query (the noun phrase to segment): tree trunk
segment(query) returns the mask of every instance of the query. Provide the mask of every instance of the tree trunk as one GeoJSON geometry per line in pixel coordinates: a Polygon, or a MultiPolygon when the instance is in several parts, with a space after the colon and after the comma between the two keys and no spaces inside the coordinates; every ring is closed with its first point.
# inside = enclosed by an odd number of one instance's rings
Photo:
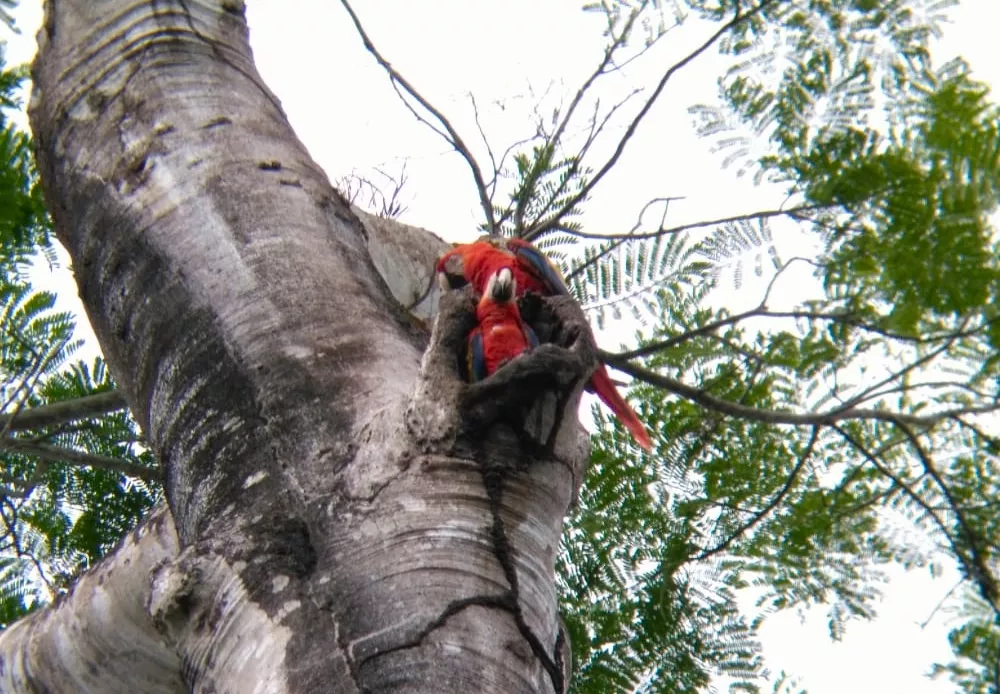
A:
{"type": "MultiPolygon", "coordinates": [[[[312,692],[551,692],[565,689],[565,658],[555,599],[554,564],[563,519],[583,471],[588,444],[573,411],[596,354],[582,315],[572,303],[551,301],[546,309],[562,324],[563,344],[542,346],[476,386],[460,381],[457,361],[472,319],[473,298],[466,291],[444,295],[431,338],[400,305],[420,297],[440,248],[430,235],[399,225],[360,218],[334,190],[291,131],[280,105],[253,68],[241,2],[48,1],[39,41],[30,114],[42,180],[58,236],[70,252],[81,295],[107,360],[164,470],[171,518],[156,516],[58,603],[0,635],[0,689],[5,692],[230,692],[234,694],[312,692]]],[[[436,303],[433,297],[420,304],[426,317],[436,303]]],[[[327,73],[324,88],[335,88],[335,74],[327,73]]]]}

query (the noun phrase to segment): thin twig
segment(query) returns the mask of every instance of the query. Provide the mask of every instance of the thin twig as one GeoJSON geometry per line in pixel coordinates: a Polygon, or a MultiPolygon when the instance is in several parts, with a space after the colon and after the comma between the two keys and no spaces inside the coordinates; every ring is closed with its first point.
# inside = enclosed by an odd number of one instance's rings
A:
{"type": "Polygon", "coordinates": [[[699,561],[706,559],[729,548],[737,539],[750,530],[778,506],[795,484],[799,474],[812,454],[821,428],[817,426],[812,428],[812,433],[805,449],[802,453],[783,486],[768,503],[722,542],[711,548],[703,551],[692,559],[699,561]]]}
{"type": "Polygon", "coordinates": [[[646,232],[630,232],[623,234],[606,234],[593,232],[577,231],[566,232],[581,238],[597,240],[637,240],[648,239],[685,232],[690,230],[744,221],[749,221],[784,216],[795,216],[802,212],[822,209],[826,206],[816,205],[803,205],[792,208],[764,210],[669,227],[661,227],[655,230],[646,232]]]}
{"type": "MultiPolygon", "coordinates": [[[[590,195],[593,189],[616,164],[642,121],[652,108],[662,93],[671,77],[707,50],[723,35],[738,25],[752,17],[777,0],[765,0],[746,14],[740,14],[739,9],[733,18],[724,24],[696,49],[667,69],[649,98],[627,127],[614,152],[589,181],[562,207],[562,211],[556,214],[552,224],[590,195]]],[[[547,230],[544,226],[534,231],[536,236],[544,234],[547,230]]]]}
{"type": "Polygon", "coordinates": [[[963,577],[947,592],[935,606],[925,620],[919,624],[921,630],[925,629],[933,619],[936,614],[943,606],[946,602],[965,581],[966,579],[963,577]]]}
{"type": "MultiPolygon", "coordinates": [[[[958,337],[952,338],[911,363],[891,373],[884,378],[853,396],[841,405],[841,409],[848,409],[868,399],[881,388],[903,377],[921,366],[929,363],[948,350],[958,337]]],[[[965,319],[960,328],[960,332],[965,329],[969,319],[965,319]]]]}
{"type": "MultiPolygon", "coordinates": [[[[400,86],[425,109],[435,117],[449,135],[445,138],[466,161],[473,175],[483,210],[486,217],[489,230],[495,232],[496,227],[489,195],[479,166],[474,157],[458,133],[447,118],[421,95],[380,53],[368,35],[348,0],[341,0],[365,46],[366,50],[373,55],[381,67],[387,72],[394,87],[400,86]]],[[[441,133],[435,128],[435,132],[441,133]]]]}
{"type": "Polygon", "coordinates": [[[652,205],[660,202],[664,202],[664,209],[661,218],[661,228],[662,222],[665,219],[669,209],[669,203],[673,201],[686,199],[684,196],[670,196],[655,198],[647,202],[643,207],[638,216],[637,220],[630,233],[623,236],[609,244],[608,246],[576,267],[565,276],[565,280],[568,282],[580,274],[603,257],[608,255],[627,241],[631,239],[630,234],[637,231],[642,224],[642,221],[646,212],[652,205]]]}

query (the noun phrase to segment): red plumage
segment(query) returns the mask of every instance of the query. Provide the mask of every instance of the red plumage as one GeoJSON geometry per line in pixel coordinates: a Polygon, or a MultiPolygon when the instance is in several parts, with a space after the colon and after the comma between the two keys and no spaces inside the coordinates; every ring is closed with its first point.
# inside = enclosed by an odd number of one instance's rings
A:
{"type": "MultiPolygon", "coordinates": [[[[470,284],[480,293],[484,293],[490,278],[501,268],[509,267],[512,271],[518,297],[527,291],[549,296],[569,293],[560,275],[543,254],[527,242],[516,238],[501,239],[493,237],[483,237],[470,244],[461,244],[444,254],[435,266],[443,289],[456,288],[466,283],[470,284]]],[[[591,377],[589,387],[619,419],[632,435],[638,444],[647,450],[652,450],[652,443],[642,422],[617,390],[605,366],[601,364],[591,377]]]]}
{"type": "Polygon", "coordinates": [[[477,325],[470,334],[468,341],[469,351],[468,355],[470,380],[477,381],[491,375],[504,364],[537,344],[537,339],[529,326],[522,320],[516,301],[516,284],[511,267],[504,267],[489,277],[486,288],[477,306],[477,325]]]}

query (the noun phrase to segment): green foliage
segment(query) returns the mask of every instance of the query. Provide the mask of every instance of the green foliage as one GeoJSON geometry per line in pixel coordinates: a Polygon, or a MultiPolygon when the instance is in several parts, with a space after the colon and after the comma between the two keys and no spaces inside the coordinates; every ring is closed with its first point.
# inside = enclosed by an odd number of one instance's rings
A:
{"type": "MultiPolygon", "coordinates": [[[[23,543],[28,542],[39,553],[33,557],[43,565],[46,580],[57,590],[67,586],[75,575],[105,554],[135,525],[159,498],[159,487],[119,472],[63,462],[51,462],[16,453],[3,456],[11,487],[20,493],[8,495],[9,516],[3,515],[23,543]]],[[[141,446],[136,425],[124,410],[99,417],[79,420],[70,423],[38,428],[17,437],[33,440],[43,439],[62,448],[115,458],[138,467],[154,468],[154,460],[141,446]]],[[[112,389],[114,385],[102,360],[97,359],[92,367],[77,363],[45,380],[32,394],[29,405],[36,406],[75,399],[112,389]]]]}
{"type": "Polygon", "coordinates": [[[40,251],[51,259],[48,220],[34,168],[30,138],[16,127],[7,117],[7,110],[22,108],[16,93],[27,75],[25,68],[7,69],[3,61],[3,46],[0,42],[0,264],[6,271],[22,272],[31,255],[40,251]]]}
{"type": "Polygon", "coordinates": [[[827,245],[827,281],[832,290],[857,295],[861,288],[868,289],[866,299],[892,306],[894,328],[913,333],[928,314],[964,315],[996,302],[1000,269],[995,261],[997,249],[987,217],[997,208],[997,177],[1000,170],[1000,111],[988,101],[986,88],[963,72],[947,78],[928,79],[926,98],[909,118],[913,126],[886,138],[877,132],[852,129],[832,134],[803,152],[793,152],[775,159],[774,167],[796,183],[809,202],[838,209],[823,221],[831,228],[823,234],[827,245]]]}
{"type": "Polygon", "coordinates": [[[622,466],[620,458],[628,453],[628,442],[598,414],[597,447],[591,459],[591,471],[569,530],[565,533],[559,569],[562,611],[570,632],[575,666],[573,692],[701,692],[709,682],[709,673],[720,673],[747,682],[760,667],[757,644],[751,629],[738,610],[720,567],[690,568],[684,564],[690,549],[688,519],[678,513],[671,486],[663,481],[660,466],[622,466]]]}
{"type": "MultiPolygon", "coordinates": [[[[853,620],[874,617],[887,564],[930,569],[953,560],[968,584],[951,642],[957,659],[935,669],[967,694],[995,694],[1000,655],[1000,590],[996,569],[1000,528],[1000,439],[982,415],[994,415],[1000,398],[1000,260],[991,216],[997,207],[1000,111],[961,61],[934,68],[927,43],[938,32],[950,0],[801,0],[761,3],[750,0],[613,0],[584,6],[605,16],[609,54],[594,80],[635,59],[689,15],[715,22],[731,21],[736,7],[745,19],[720,36],[717,47],[736,62],[719,81],[720,103],[692,107],[701,135],[713,139],[726,167],[780,184],[799,212],[787,216],[821,244],[812,264],[819,290],[780,313],[761,305],[738,316],[712,305],[713,291],[728,272],[742,289],[750,265],[757,276],[785,271],[766,214],[695,228],[668,229],[664,216],[653,230],[639,222],[627,231],[586,243],[579,215],[618,154],[596,163],[597,139],[637,127],[645,110],[612,129],[629,98],[609,108],[581,106],[583,91],[512,154],[510,167],[501,159],[487,192],[494,233],[532,238],[561,267],[571,291],[603,327],[608,320],[629,319],[641,330],[639,350],[610,359],[638,375],[630,397],[657,444],[652,456],[638,451],[621,428],[596,410],[591,467],[564,538],[557,568],[562,608],[573,646],[573,692],[702,692],[725,681],[731,692],[795,692],[799,684],[784,674],[771,678],[761,659],[757,629],[777,609],[824,606],[832,639],[840,638],[853,620]],[[573,149],[564,135],[584,132],[573,149]]],[[[0,600],[0,627],[64,588],[77,572],[103,555],[158,498],[159,490],[136,475],[38,459],[9,448],[11,441],[39,441],[148,469],[153,465],[125,411],[25,432],[4,431],[0,600]]],[[[0,350],[5,412],[78,398],[113,387],[102,363],[71,365],[72,321],[26,283],[20,271],[35,248],[47,249],[48,233],[32,171],[28,138],[5,122],[0,145],[0,300],[4,313],[0,350]]],[[[20,72],[0,76],[0,99],[10,108],[20,72]]]]}
{"type": "MultiPolygon", "coordinates": [[[[603,239],[582,231],[578,218],[607,165],[592,164],[594,144],[623,102],[604,112],[595,104],[583,145],[571,151],[563,137],[580,102],[580,94],[514,158],[509,205],[493,208],[502,233],[532,238],[561,268],[571,292],[602,326],[623,318],[642,329],[639,349],[611,359],[643,382],[632,390],[633,402],[658,444],[654,455],[638,454],[620,428],[597,413],[591,469],[565,538],[558,569],[563,609],[574,649],[574,692],[702,691],[722,681],[733,691],[759,691],[767,685],[755,632],[768,613],[789,608],[825,606],[832,639],[840,638],[852,620],[875,617],[886,565],[931,569],[954,560],[972,588],[964,602],[975,606],[950,636],[957,660],[937,668],[965,692],[997,694],[995,676],[1000,640],[1000,578],[996,575],[1000,438],[980,414],[995,412],[999,401],[1000,255],[991,216],[996,212],[1000,147],[1000,112],[961,60],[934,68],[928,41],[939,33],[951,0],[730,2],[616,0],[583,8],[606,16],[609,51],[621,63],[642,58],[643,47],[623,54],[639,35],[649,47],[690,12],[704,19],[729,22],[737,5],[746,18],[721,36],[717,47],[736,62],[720,80],[720,103],[690,109],[726,166],[785,187],[788,217],[821,243],[812,264],[818,288],[779,313],[768,309],[771,289],[786,271],[769,225],[774,213],[701,227],[668,228],[663,219],[652,231],[643,226],[644,209],[633,229],[603,239]],[[778,272],[758,307],[738,316],[712,306],[713,291],[728,272],[739,290],[750,266],[759,278],[778,272]],[[755,598],[753,611],[735,596],[755,598]]],[[[775,692],[797,688],[783,675],[770,682],[775,692]]]]}
{"type": "Polygon", "coordinates": [[[692,245],[685,235],[675,235],[625,243],[610,241],[583,249],[582,255],[563,264],[563,272],[571,292],[590,314],[594,314],[599,328],[603,328],[608,317],[619,321],[623,316],[623,309],[627,309],[635,319],[645,326],[650,318],[658,322],[661,317],[656,297],[656,291],[671,291],[678,296],[692,292],[703,276],[712,272],[715,267],[705,259],[706,247],[692,245]]]}
{"type": "Polygon", "coordinates": [[[950,680],[970,694],[993,694],[996,690],[996,678],[1000,668],[1000,627],[990,607],[974,595],[968,595],[965,612],[966,622],[951,632],[949,638],[952,647],[958,658],[953,662],[946,665],[935,665],[933,672],[935,676],[947,674],[950,680]]]}
{"type": "MultiPolygon", "coordinates": [[[[159,486],[122,472],[83,465],[80,460],[88,456],[101,456],[148,471],[155,464],[140,445],[136,424],[124,409],[107,415],[78,418],[29,429],[0,424],[0,629],[66,590],[77,574],[109,551],[159,498],[159,486]]],[[[33,163],[30,138],[7,119],[3,109],[20,107],[15,95],[26,71],[5,69],[0,55],[0,412],[16,424],[19,412],[111,390],[115,386],[100,358],[91,366],[70,361],[82,342],[74,337],[73,315],[55,309],[55,295],[34,289],[28,279],[28,269],[33,262],[56,262],[33,163]]]]}

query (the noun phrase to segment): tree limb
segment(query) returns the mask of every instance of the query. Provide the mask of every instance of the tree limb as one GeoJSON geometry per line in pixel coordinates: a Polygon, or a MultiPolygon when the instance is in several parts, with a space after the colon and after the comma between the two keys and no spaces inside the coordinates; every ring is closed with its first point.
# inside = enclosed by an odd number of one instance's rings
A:
{"type": "Polygon", "coordinates": [[[0,450],[5,450],[25,455],[34,456],[49,462],[63,462],[79,465],[83,465],[116,472],[157,484],[163,484],[162,474],[159,469],[145,467],[128,463],[118,458],[100,455],[92,454],[42,442],[33,442],[9,438],[0,441],[0,450]]]}
{"type": "Polygon", "coordinates": [[[926,415],[913,415],[883,410],[857,408],[847,409],[838,408],[830,411],[814,413],[800,413],[754,408],[716,397],[703,390],[686,384],[676,379],[618,358],[614,355],[601,351],[599,356],[603,362],[639,380],[685,398],[717,412],[750,420],[774,424],[798,426],[830,425],[844,420],[873,420],[905,424],[921,428],[933,426],[943,420],[966,414],[981,414],[1000,410],[1000,403],[946,410],[926,415]]]}
{"type": "MultiPolygon", "coordinates": [[[[448,137],[444,137],[466,161],[473,175],[482,207],[486,216],[487,224],[491,232],[495,229],[495,223],[492,206],[480,168],[473,155],[448,119],[422,96],[380,53],[368,35],[348,0],[341,0],[366,48],[388,74],[394,86],[400,86],[424,108],[435,117],[447,132],[448,137]]],[[[435,132],[441,133],[434,127],[435,132]]],[[[403,100],[408,107],[409,103],[403,100]]]]}
{"type": "Polygon", "coordinates": [[[123,395],[117,389],[69,400],[61,401],[20,411],[17,415],[0,415],[0,427],[10,431],[21,431],[61,424],[76,420],[98,416],[126,408],[127,404],[123,395]]]}
{"type": "Polygon", "coordinates": [[[724,24],[697,48],[667,69],[649,98],[628,126],[613,153],[589,181],[554,215],[552,221],[532,231],[532,235],[536,237],[543,234],[556,224],[561,217],[587,197],[608,172],[613,168],[623,153],[626,146],[637,130],[639,125],[659,98],[670,78],[713,45],[720,37],[733,28],[754,16],[776,0],[765,0],[747,13],[742,15],[738,10],[732,19],[724,24]]]}
{"type": "Polygon", "coordinates": [[[983,545],[988,543],[976,533],[963,512],[961,506],[949,487],[938,472],[929,455],[924,449],[916,435],[905,422],[893,422],[906,437],[925,471],[939,488],[958,524],[960,537],[968,548],[970,555],[966,568],[968,575],[978,586],[983,599],[987,601],[995,613],[1000,617],[1000,588],[988,564],[987,556],[991,553],[983,545]]]}
{"type": "MultiPolygon", "coordinates": [[[[951,534],[944,522],[936,512],[920,495],[888,468],[858,440],[840,426],[833,425],[834,430],[865,457],[879,472],[888,478],[900,488],[906,496],[916,503],[927,516],[931,518],[948,541],[952,552],[961,565],[967,579],[974,581],[995,613],[1000,614],[996,600],[996,583],[988,569],[982,562],[982,558],[971,543],[969,549],[974,552],[972,558],[951,534]]],[[[933,466],[928,468],[925,464],[925,470],[934,477],[937,472],[931,473],[933,466]]],[[[917,445],[918,456],[922,454],[922,447],[917,445]]],[[[952,513],[956,511],[955,507],[951,506],[952,513]]],[[[905,433],[905,428],[901,427],[905,433]]]]}

